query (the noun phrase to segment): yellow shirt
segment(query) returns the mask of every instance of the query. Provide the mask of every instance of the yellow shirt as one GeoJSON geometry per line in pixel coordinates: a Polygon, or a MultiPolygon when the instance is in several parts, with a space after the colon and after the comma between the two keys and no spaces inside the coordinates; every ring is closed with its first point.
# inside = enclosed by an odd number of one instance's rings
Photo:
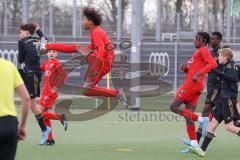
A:
{"type": "Polygon", "coordinates": [[[0,117],[11,115],[9,116],[17,116],[17,114],[14,102],[14,89],[23,84],[23,81],[18,71],[14,65],[9,61],[0,58],[0,117]]]}

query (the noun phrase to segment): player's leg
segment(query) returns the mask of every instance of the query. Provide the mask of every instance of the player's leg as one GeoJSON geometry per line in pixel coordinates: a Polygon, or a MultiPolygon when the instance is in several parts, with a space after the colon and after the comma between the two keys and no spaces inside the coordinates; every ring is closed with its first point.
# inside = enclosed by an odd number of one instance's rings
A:
{"type": "Polygon", "coordinates": [[[238,101],[236,106],[237,114],[238,114],[235,118],[234,120],[234,124],[235,126],[240,127],[240,100],[238,97],[238,101]]]}
{"type": "Polygon", "coordinates": [[[171,104],[171,111],[180,115],[189,120],[196,121],[198,122],[203,129],[202,130],[202,134],[205,135],[207,126],[208,124],[208,118],[206,117],[202,117],[198,115],[191,111],[187,108],[180,107],[179,102],[184,102],[188,104],[196,107],[198,102],[199,97],[201,92],[201,87],[200,89],[197,87],[184,84],[178,91],[175,98],[175,102],[171,104]],[[176,102],[178,103],[175,103],[176,102]]]}
{"type": "MultiPolygon", "coordinates": [[[[182,116],[187,119],[201,123],[205,121],[205,118],[198,115],[193,112],[192,112],[186,108],[181,107],[181,104],[186,100],[181,100],[181,98],[180,97],[176,97],[172,104],[171,103],[170,110],[173,112],[182,116]]],[[[196,106],[196,104],[191,104],[194,106],[196,106]]]]}
{"type": "Polygon", "coordinates": [[[45,53],[46,53],[47,50],[54,50],[60,52],[69,53],[73,53],[77,51],[77,46],[76,44],[72,45],[56,44],[48,44],[46,39],[44,38],[46,37],[42,37],[40,43],[40,45],[36,48],[38,52],[42,54],[45,53]]]}
{"type": "MultiPolygon", "coordinates": [[[[194,147],[199,147],[198,140],[197,142],[197,137],[195,127],[195,122],[191,120],[187,119],[186,120],[186,124],[188,136],[190,140],[190,145],[194,147]]],[[[186,107],[189,111],[194,112],[196,107],[197,106],[194,106],[190,104],[186,104],[186,107]]]]}
{"type": "Polygon", "coordinates": [[[123,89],[117,90],[113,89],[109,89],[102,87],[100,87],[96,86],[103,77],[104,76],[108,73],[110,72],[112,65],[107,63],[104,63],[100,60],[94,56],[90,56],[89,55],[88,60],[90,64],[85,78],[85,82],[83,88],[83,94],[87,96],[97,96],[112,97],[116,97],[123,103],[126,108],[127,106],[127,100],[125,91],[123,89]]]}
{"type": "MultiPolygon", "coordinates": [[[[55,143],[54,139],[53,138],[53,133],[52,124],[50,120],[51,119],[49,119],[45,117],[44,117],[44,121],[46,126],[50,128],[51,128],[51,132],[49,133],[47,143],[46,141],[45,145],[54,145],[55,143]]],[[[46,108],[42,106],[41,105],[41,109],[43,113],[44,116],[44,113],[50,112],[48,111],[50,110],[46,108]]]]}
{"type": "Polygon", "coordinates": [[[217,121],[214,117],[210,123],[210,125],[208,131],[205,136],[203,142],[201,146],[201,148],[197,148],[191,147],[189,148],[191,152],[201,157],[203,157],[207,154],[206,153],[205,154],[206,150],[214,137],[214,135],[215,131],[219,124],[218,119],[217,121]]]}
{"type": "Polygon", "coordinates": [[[64,126],[64,130],[66,131],[68,126],[67,120],[67,116],[64,114],[61,115],[51,112],[50,111],[55,103],[57,98],[58,97],[51,97],[43,94],[40,99],[39,101],[39,105],[43,108],[43,115],[44,119],[46,119],[50,121],[51,120],[56,120],[60,121],[63,126],[64,126]]]}
{"type": "Polygon", "coordinates": [[[226,130],[239,136],[240,136],[240,127],[236,127],[233,122],[233,121],[230,122],[225,125],[226,130]]]}
{"type": "MultiPolygon", "coordinates": [[[[212,110],[214,107],[215,106],[214,103],[217,97],[217,90],[213,91],[208,91],[205,99],[205,103],[203,107],[202,113],[202,117],[209,117],[210,122],[212,118],[212,110]]],[[[197,131],[197,137],[198,143],[203,135],[202,134],[202,129],[200,125],[197,131]]]]}
{"type": "Polygon", "coordinates": [[[79,45],[75,44],[68,45],[64,44],[48,44],[46,39],[44,38],[46,37],[42,37],[40,43],[41,44],[36,47],[37,51],[41,54],[43,54],[47,52],[47,50],[54,50],[59,52],[68,53],[72,53],[77,52],[81,53],[81,54],[86,56],[93,52],[93,51],[88,48],[88,45],[82,45],[84,44],[79,45]]]}
{"type": "Polygon", "coordinates": [[[193,154],[194,153],[200,156],[205,156],[205,152],[207,148],[211,142],[214,137],[214,134],[216,130],[219,125],[223,120],[224,119],[223,114],[223,108],[227,106],[224,105],[224,100],[221,98],[219,98],[216,102],[216,107],[214,111],[213,112],[213,117],[212,121],[211,121],[209,126],[208,131],[205,136],[203,142],[201,146],[201,150],[193,150],[193,154]]]}
{"type": "Polygon", "coordinates": [[[217,120],[213,117],[212,121],[210,123],[208,131],[205,136],[203,142],[201,146],[202,150],[205,152],[210,143],[214,137],[214,134],[217,128],[218,127],[222,120],[217,120]],[[218,122],[220,121],[220,123],[218,122]]]}
{"type": "Polygon", "coordinates": [[[230,99],[226,99],[225,102],[225,107],[223,109],[223,114],[225,125],[226,130],[232,133],[236,134],[240,136],[240,128],[235,126],[233,120],[233,115],[234,117],[237,101],[237,99],[236,98],[232,98],[230,99]]]}
{"type": "Polygon", "coordinates": [[[48,134],[50,133],[51,129],[46,126],[44,122],[44,117],[43,119],[42,111],[37,107],[36,98],[40,93],[40,83],[41,77],[39,75],[31,74],[30,75],[26,75],[25,80],[25,84],[30,95],[31,100],[30,103],[30,107],[32,111],[34,114],[39,126],[42,131],[42,137],[40,143],[40,144],[44,144],[47,140],[48,134]]]}

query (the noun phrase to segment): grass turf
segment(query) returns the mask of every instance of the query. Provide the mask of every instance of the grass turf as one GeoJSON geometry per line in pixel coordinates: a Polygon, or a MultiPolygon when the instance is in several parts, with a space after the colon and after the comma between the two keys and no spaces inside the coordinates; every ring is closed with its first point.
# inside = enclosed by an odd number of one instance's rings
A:
{"type": "MultiPolygon", "coordinates": [[[[139,112],[112,111],[112,112],[93,120],[82,122],[69,122],[69,129],[66,133],[59,122],[54,122],[54,135],[56,142],[56,146],[39,146],[38,144],[41,134],[36,122],[31,112],[27,126],[27,139],[24,141],[19,143],[16,160],[69,160],[76,160],[80,159],[89,160],[149,160],[161,159],[168,160],[201,159],[196,156],[191,154],[187,155],[180,154],[180,150],[186,148],[181,142],[182,138],[186,137],[184,119],[177,120],[151,119],[151,114],[159,114],[155,112],[139,112]]],[[[225,131],[223,125],[217,130],[217,138],[214,139],[204,159],[209,160],[215,160],[213,159],[223,160],[227,159],[234,160],[239,158],[239,137],[231,134],[225,131]]],[[[168,111],[165,115],[171,115],[168,111]]]]}

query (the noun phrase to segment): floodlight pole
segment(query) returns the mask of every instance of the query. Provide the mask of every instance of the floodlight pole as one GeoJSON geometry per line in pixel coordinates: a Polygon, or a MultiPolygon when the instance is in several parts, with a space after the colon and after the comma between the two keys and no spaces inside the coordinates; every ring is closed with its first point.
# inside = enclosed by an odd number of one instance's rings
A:
{"type": "Polygon", "coordinates": [[[160,41],[161,37],[161,19],[162,13],[161,15],[162,10],[161,12],[162,4],[162,0],[157,0],[157,14],[156,29],[156,36],[155,34],[156,41],[160,41]]]}
{"type": "Polygon", "coordinates": [[[131,109],[140,109],[140,99],[138,95],[136,92],[139,90],[140,90],[140,60],[141,52],[140,54],[141,44],[141,39],[142,21],[142,6],[144,1],[142,0],[132,0],[132,12],[131,39],[132,45],[130,59],[131,72],[130,77],[131,77],[130,84],[130,91],[135,93],[137,94],[133,95],[131,95],[130,100],[132,102],[136,101],[134,102],[136,103],[131,103],[134,105],[131,105],[131,109]]]}

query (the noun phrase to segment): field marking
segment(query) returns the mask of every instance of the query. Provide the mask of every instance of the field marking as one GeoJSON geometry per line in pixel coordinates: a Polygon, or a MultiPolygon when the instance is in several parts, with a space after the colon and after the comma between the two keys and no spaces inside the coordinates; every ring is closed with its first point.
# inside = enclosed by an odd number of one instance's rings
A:
{"type": "Polygon", "coordinates": [[[134,150],[130,148],[119,148],[117,149],[116,150],[116,151],[121,152],[133,152],[134,150]]]}

